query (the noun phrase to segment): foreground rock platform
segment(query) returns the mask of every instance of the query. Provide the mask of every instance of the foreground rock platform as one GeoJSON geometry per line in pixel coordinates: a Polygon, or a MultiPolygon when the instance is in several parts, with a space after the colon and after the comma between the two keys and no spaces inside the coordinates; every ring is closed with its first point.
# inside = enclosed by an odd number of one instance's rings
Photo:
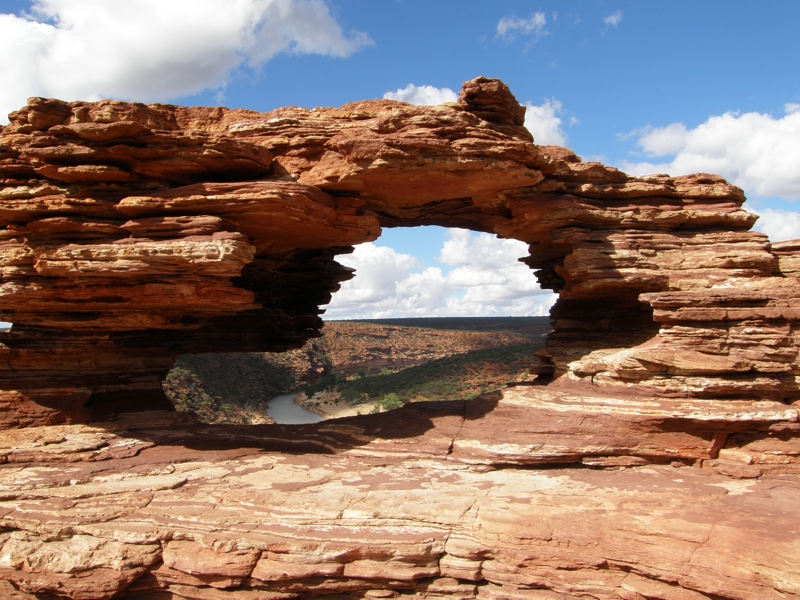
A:
{"type": "Polygon", "coordinates": [[[264,114],[215,108],[31,99],[0,132],[0,319],[14,324],[0,336],[0,598],[152,599],[427,598],[692,600],[799,598],[800,424],[800,266],[800,241],[776,243],[750,229],[757,217],[743,210],[744,193],[714,174],[633,177],[555,146],[537,146],[524,126],[524,109],[499,80],[480,78],[464,83],[458,102],[427,108],[382,99],[311,110],[288,107],[264,114]],[[418,225],[461,227],[524,241],[539,284],[559,293],[536,382],[473,401],[409,405],[398,411],[300,427],[207,425],[171,409],[160,384],[180,354],[213,352],[285,351],[322,334],[321,307],[353,273],[334,258],[378,237],[383,228],[418,225]]]}
{"type": "Polygon", "coordinates": [[[800,480],[800,443],[784,434],[798,426],[798,411],[776,403],[742,406],[665,405],[658,399],[641,399],[638,407],[616,407],[608,398],[577,396],[522,387],[476,401],[414,404],[390,413],[334,420],[313,426],[209,426],[181,413],[132,413],[107,422],[23,428],[7,434],[2,441],[5,462],[0,469],[0,576],[6,580],[3,598],[40,599],[51,594],[73,598],[269,599],[310,598],[464,598],[780,599],[800,597],[800,480]],[[719,422],[739,424],[724,441],[714,436],[719,422]]]}

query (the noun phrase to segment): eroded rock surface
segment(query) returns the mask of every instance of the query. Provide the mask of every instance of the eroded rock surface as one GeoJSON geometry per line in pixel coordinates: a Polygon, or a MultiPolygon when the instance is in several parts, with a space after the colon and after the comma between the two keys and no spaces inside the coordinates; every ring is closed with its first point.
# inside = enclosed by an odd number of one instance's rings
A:
{"type": "Polygon", "coordinates": [[[632,177],[598,163],[584,163],[566,148],[536,146],[521,124],[522,109],[502,82],[480,78],[466,84],[458,103],[426,108],[385,100],[350,104],[338,109],[280,109],[272,113],[105,102],[72,104],[34,98],[0,134],[0,206],[2,275],[0,317],[16,325],[5,337],[5,386],[40,402],[72,386],[78,407],[127,401],[129,389],[148,390],[154,408],[160,403],[159,382],[176,352],[287,350],[320,333],[319,308],[351,273],[333,260],[355,244],[376,239],[382,227],[435,224],[488,231],[530,243],[529,263],[543,285],[561,293],[553,313],[555,330],[542,357],[557,378],[591,380],[592,384],[636,386],[648,393],[683,396],[795,398],[798,363],[791,326],[797,289],[789,246],[774,254],[765,235],[747,231],[756,218],[742,210],[743,192],[713,175],[632,177]]]}
{"type": "Polygon", "coordinates": [[[616,169],[582,161],[566,148],[536,145],[522,125],[525,113],[502,82],[480,78],[465,84],[457,103],[423,108],[386,100],[354,103],[338,109],[280,109],[271,113],[107,102],[90,103],[32,99],[0,133],[0,318],[15,324],[0,336],[0,416],[4,462],[0,467],[0,591],[7,597],[260,599],[332,597],[697,599],[800,597],[797,534],[800,461],[797,242],[771,245],[765,235],[748,231],[757,217],[742,210],[743,192],[715,175],[629,177],[616,169]],[[300,427],[200,425],[184,414],[166,413],[161,381],[180,353],[297,349],[320,332],[319,309],[352,273],[334,258],[378,237],[383,226],[456,225],[525,241],[541,286],[560,292],[539,374],[548,386],[510,388],[497,397],[462,403],[408,406],[399,412],[300,427]]]}
{"type": "Polygon", "coordinates": [[[796,543],[800,521],[799,443],[778,433],[797,427],[797,411],[778,403],[680,402],[645,397],[621,407],[615,399],[523,388],[510,389],[504,396],[464,402],[415,404],[391,413],[331,421],[317,426],[211,426],[192,422],[179,413],[138,413],[94,424],[33,427],[10,432],[2,441],[8,462],[1,471],[0,575],[8,580],[8,597],[31,599],[47,592],[75,598],[308,598],[320,596],[346,598],[621,598],[625,599],[794,598],[800,596],[800,549],[796,543]],[[731,433],[720,438],[720,423],[731,433]]]}

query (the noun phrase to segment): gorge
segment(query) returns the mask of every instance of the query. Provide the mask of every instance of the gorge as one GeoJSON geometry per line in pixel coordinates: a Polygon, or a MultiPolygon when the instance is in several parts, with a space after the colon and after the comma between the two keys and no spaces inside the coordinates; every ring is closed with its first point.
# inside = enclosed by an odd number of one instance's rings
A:
{"type": "Polygon", "coordinates": [[[800,598],[800,446],[799,401],[800,242],[774,243],[750,229],[757,218],[743,210],[744,193],[715,175],[633,177],[555,146],[537,146],[523,124],[525,110],[501,81],[479,77],[464,84],[458,102],[425,108],[388,100],[358,102],[335,109],[284,108],[268,113],[102,101],[94,103],[31,99],[0,133],[0,320],[15,324],[0,334],[0,591],[7,598],[392,598],[570,598],[675,599],[800,598]],[[182,353],[289,351],[321,333],[320,309],[353,273],[334,260],[388,228],[417,225],[460,227],[524,241],[539,284],[559,293],[536,381],[470,400],[410,404],[397,411],[300,426],[209,426],[171,408],[160,385],[182,353]]]}

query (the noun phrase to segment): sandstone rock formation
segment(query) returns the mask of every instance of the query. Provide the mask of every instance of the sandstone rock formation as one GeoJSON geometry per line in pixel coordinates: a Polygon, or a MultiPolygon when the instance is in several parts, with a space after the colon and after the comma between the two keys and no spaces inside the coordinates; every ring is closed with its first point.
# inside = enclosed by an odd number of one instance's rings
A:
{"type": "Polygon", "coordinates": [[[269,113],[106,102],[90,103],[32,99],[0,134],[0,318],[15,325],[0,336],[0,415],[4,461],[0,474],[0,589],[8,598],[306,598],[335,594],[339,597],[692,599],[800,597],[798,397],[798,243],[771,244],[765,235],[748,231],[757,218],[742,210],[743,192],[714,175],[631,177],[557,147],[536,146],[523,125],[524,110],[497,79],[466,82],[457,103],[425,108],[389,101],[359,102],[336,109],[285,108],[269,113]],[[167,412],[160,382],[178,354],[229,351],[278,351],[299,347],[320,331],[319,309],[351,274],[334,257],[392,227],[430,224],[471,228],[525,241],[540,284],[560,293],[540,371],[546,386],[508,388],[499,398],[438,405],[410,405],[398,412],[300,427],[227,427],[200,425],[186,415],[167,412]]]}
{"type": "Polygon", "coordinates": [[[797,414],[788,406],[753,407],[741,402],[642,400],[621,406],[618,399],[570,395],[531,388],[516,388],[499,400],[413,404],[395,412],[326,422],[319,426],[214,426],[191,423],[179,413],[137,413],[104,423],[20,428],[1,438],[10,463],[2,470],[0,576],[8,581],[3,597],[31,599],[44,592],[73,598],[186,598],[194,599],[341,598],[621,598],[626,599],[795,598],[800,594],[797,537],[800,509],[796,464],[786,464],[798,447],[781,438],[751,440],[742,434],[735,446],[752,461],[730,460],[736,479],[708,455],[720,426],[785,428],[797,414]],[[653,460],[672,460],[679,466],[642,466],[653,460]],[[687,467],[704,456],[704,468],[687,467]]]}

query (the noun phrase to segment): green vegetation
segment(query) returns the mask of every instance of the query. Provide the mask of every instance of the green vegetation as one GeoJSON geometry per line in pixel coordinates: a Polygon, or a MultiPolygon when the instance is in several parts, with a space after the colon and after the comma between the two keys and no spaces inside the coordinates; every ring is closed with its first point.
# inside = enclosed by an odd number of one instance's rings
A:
{"type": "Polygon", "coordinates": [[[418,366],[371,376],[359,376],[348,380],[343,374],[329,375],[303,389],[308,397],[320,391],[339,392],[342,399],[351,404],[358,404],[379,399],[378,405],[385,409],[396,408],[410,401],[430,401],[474,398],[480,394],[501,388],[509,382],[526,375],[533,360],[533,352],[542,346],[541,341],[531,343],[477,350],[437,360],[418,366]]]}
{"type": "Polygon", "coordinates": [[[251,353],[231,353],[223,354],[184,355],[179,358],[176,365],[169,373],[164,383],[164,391],[178,410],[195,412],[202,421],[212,423],[249,423],[246,406],[265,413],[266,403],[271,397],[295,387],[295,378],[287,367],[270,362],[264,355],[251,353]]]}
{"type": "Polygon", "coordinates": [[[377,402],[372,411],[374,413],[391,410],[402,407],[404,403],[395,393],[389,393],[377,402]]]}
{"type": "Polygon", "coordinates": [[[379,320],[366,322],[331,322],[326,327],[326,337],[309,341],[302,349],[281,353],[246,353],[182,355],[164,383],[165,391],[177,409],[193,411],[206,423],[245,423],[262,419],[266,413],[266,403],[274,396],[292,391],[303,391],[309,398],[320,392],[330,393],[322,400],[344,406],[365,405],[363,412],[391,410],[409,402],[467,399],[502,388],[512,381],[526,380],[531,366],[538,362],[533,353],[544,344],[543,334],[550,330],[549,319],[537,317],[440,318],[379,320]]]}
{"type": "Polygon", "coordinates": [[[203,422],[247,423],[247,419],[242,415],[238,414],[234,407],[219,397],[215,398],[208,394],[203,385],[201,378],[189,369],[177,366],[171,370],[167,379],[164,383],[165,391],[177,410],[194,412],[203,422]]]}
{"type": "Polygon", "coordinates": [[[312,384],[305,386],[302,391],[309,397],[319,392],[334,390],[347,383],[347,379],[346,375],[342,373],[336,374],[329,374],[323,377],[316,382],[312,384]]]}

